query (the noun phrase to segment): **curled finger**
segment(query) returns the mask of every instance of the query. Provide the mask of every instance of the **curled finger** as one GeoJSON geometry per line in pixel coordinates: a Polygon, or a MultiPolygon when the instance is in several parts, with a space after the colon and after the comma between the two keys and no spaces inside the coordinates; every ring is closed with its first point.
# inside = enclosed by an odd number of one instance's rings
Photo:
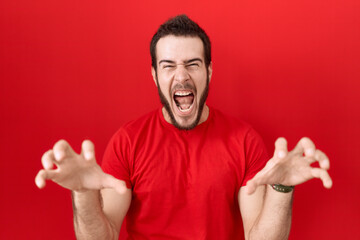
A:
{"type": "Polygon", "coordinates": [[[315,157],[304,157],[305,160],[310,164],[311,164],[317,161],[315,157]]]}
{"type": "Polygon", "coordinates": [[[44,188],[46,184],[46,180],[48,179],[52,179],[55,175],[55,174],[54,170],[45,170],[43,169],[39,171],[35,178],[35,183],[39,189],[44,188]]]}
{"type": "Polygon", "coordinates": [[[303,137],[298,143],[293,151],[298,154],[303,154],[307,157],[314,157],[315,151],[316,150],[315,145],[312,141],[312,140],[306,137],[303,137]]]}
{"type": "Polygon", "coordinates": [[[326,170],[328,170],[330,167],[330,163],[329,159],[322,151],[318,150],[316,150],[315,154],[315,158],[319,163],[320,167],[326,170]]]}
{"type": "Polygon", "coordinates": [[[57,161],[61,161],[65,158],[74,155],[75,153],[67,141],[63,140],[59,140],[54,146],[53,148],[54,156],[57,161]]]}
{"type": "Polygon", "coordinates": [[[52,150],[48,150],[50,151],[45,152],[42,157],[41,160],[42,164],[44,168],[44,169],[48,170],[53,168],[54,166],[54,162],[56,161],[54,155],[53,151],[52,150]]]}
{"type": "Polygon", "coordinates": [[[311,171],[311,173],[313,177],[321,179],[325,188],[331,188],[332,186],[332,180],[330,176],[326,170],[319,168],[312,168],[311,171]]]}

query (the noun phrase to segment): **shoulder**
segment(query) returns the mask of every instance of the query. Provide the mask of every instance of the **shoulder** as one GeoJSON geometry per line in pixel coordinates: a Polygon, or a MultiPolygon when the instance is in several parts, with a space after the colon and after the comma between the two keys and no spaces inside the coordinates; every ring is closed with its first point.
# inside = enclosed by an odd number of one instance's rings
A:
{"type": "Polygon", "coordinates": [[[128,122],[121,127],[121,128],[125,129],[129,131],[134,131],[138,130],[138,129],[149,125],[150,124],[154,123],[154,121],[158,121],[159,115],[159,109],[157,109],[143,115],[138,118],[128,122]]]}
{"type": "Polygon", "coordinates": [[[113,138],[117,138],[125,136],[124,135],[128,138],[133,138],[134,136],[152,129],[158,124],[159,120],[159,109],[156,109],[139,117],[139,118],[132,120],[126,123],[117,130],[113,136],[113,138]]]}
{"type": "Polygon", "coordinates": [[[231,139],[245,146],[253,145],[258,143],[262,145],[263,143],[262,137],[258,133],[250,124],[240,119],[222,112],[218,109],[210,108],[212,116],[210,122],[212,130],[213,129],[219,134],[227,139],[231,139]]]}
{"type": "Polygon", "coordinates": [[[253,130],[252,126],[246,122],[240,119],[225,113],[217,109],[211,107],[210,109],[211,115],[211,121],[213,125],[217,128],[219,128],[224,131],[230,131],[234,133],[241,133],[245,136],[248,132],[253,130]]]}

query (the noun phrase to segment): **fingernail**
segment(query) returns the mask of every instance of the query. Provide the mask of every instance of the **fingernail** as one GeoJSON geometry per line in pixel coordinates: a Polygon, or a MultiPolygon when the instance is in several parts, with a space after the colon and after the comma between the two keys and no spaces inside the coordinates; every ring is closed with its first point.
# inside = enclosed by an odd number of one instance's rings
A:
{"type": "Polygon", "coordinates": [[[305,155],[309,156],[313,156],[315,152],[315,150],[311,148],[305,150],[305,155]]]}
{"type": "Polygon", "coordinates": [[[283,151],[279,151],[278,154],[279,159],[280,158],[284,158],[286,155],[287,154],[283,151]]]}
{"type": "Polygon", "coordinates": [[[40,179],[36,179],[35,184],[36,182],[37,187],[40,188],[42,187],[42,180],[40,179]]]}
{"type": "Polygon", "coordinates": [[[84,152],[86,153],[84,154],[86,159],[89,160],[92,158],[92,153],[88,152],[84,152]]]}
{"type": "Polygon", "coordinates": [[[50,162],[44,162],[44,168],[48,170],[49,169],[53,166],[52,165],[50,162]]]}
{"type": "Polygon", "coordinates": [[[54,155],[56,160],[60,160],[63,156],[62,152],[58,151],[54,151],[54,155]]]}
{"type": "Polygon", "coordinates": [[[327,169],[329,168],[329,160],[325,160],[321,162],[320,163],[321,167],[327,169]]]}

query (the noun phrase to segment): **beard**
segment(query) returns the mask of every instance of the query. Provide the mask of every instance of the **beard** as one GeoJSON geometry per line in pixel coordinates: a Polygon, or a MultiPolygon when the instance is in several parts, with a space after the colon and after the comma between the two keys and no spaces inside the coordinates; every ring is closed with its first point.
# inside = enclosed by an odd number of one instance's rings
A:
{"type": "MultiPolygon", "coordinates": [[[[165,108],[165,109],[170,117],[172,125],[181,130],[190,130],[196,127],[200,121],[204,106],[208,95],[209,89],[209,79],[208,70],[207,73],[207,80],[205,88],[202,94],[200,99],[199,106],[196,118],[190,125],[184,126],[181,125],[177,122],[173,113],[170,106],[170,103],[166,98],[162,91],[161,91],[157,76],[156,72],[156,77],[158,92],[160,99],[161,103],[165,108]]],[[[186,86],[187,85],[183,86],[186,87],[186,86]]],[[[195,98],[194,101],[196,100],[195,98]]]]}

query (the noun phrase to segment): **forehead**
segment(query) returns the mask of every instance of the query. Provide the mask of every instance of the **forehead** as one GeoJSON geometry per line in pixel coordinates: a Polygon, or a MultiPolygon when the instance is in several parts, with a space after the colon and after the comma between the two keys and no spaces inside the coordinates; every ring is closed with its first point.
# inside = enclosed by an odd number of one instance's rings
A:
{"type": "Polygon", "coordinates": [[[199,37],[177,36],[171,35],[165,36],[167,37],[160,38],[156,46],[156,50],[157,62],[164,59],[168,60],[172,60],[178,62],[180,62],[195,58],[201,58],[204,62],[204,49],[202,41],[199,37]]]}

